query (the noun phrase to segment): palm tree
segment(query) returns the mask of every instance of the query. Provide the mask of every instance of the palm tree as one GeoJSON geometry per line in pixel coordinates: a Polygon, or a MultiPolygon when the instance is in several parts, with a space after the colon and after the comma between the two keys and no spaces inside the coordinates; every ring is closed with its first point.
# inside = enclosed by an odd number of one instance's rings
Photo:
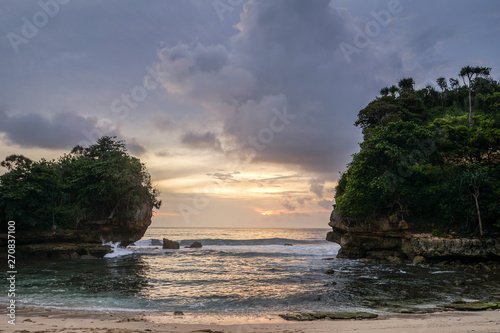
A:
{"type": "Polygon", "coordinates": [[[402,78],[398,83],[399,88],[401,93],[409,93],[414,91],[414,86],[415,82],[414,82],[413,78],[409,77],[410,78],[402,78]]]}
{"type": "Polygon", "coordinates": [[[380,90],[380,94],[385,97],[386,96],[388,96],[389,92],[390,92],[388,87],[385,87],[380,90]]]}
{"type": "Polygon", "coordinates": [[[436,82],[441,89],[443,93],[446,89],[447,91],[448,86],[445,78],[443,77],[441,77],[437,79],[436,82]]]}
{"type": "Polygon", "coordinates": [[[456,91],[459,87],[459,82],[458,80],[454,78],[450,78],[449,81],[451,89],[452,89],[456,92],[458,91],[456,91]]]}
{"type": "Polygon", "coordinates": [[[394,85],[392,85],[392,86],[388,88],[390,93],[391,93],[391,96],[394,97],[395,97],[395,95],[398,91],[399,93],[399,88],[394,85]]]}
{"type": "Polygon", "coordinates": [[[441,98],[442,106],[444,109],[444,93],[447,89],[448,87],[446,79],[443,77],[439,77],[436,81],[436,82],[441,89],[441,98]]]}
{"type": "Polygon", "coordinates": [[[491,68],[486,67],[482,67],[476,66],[477,67],[472,67],[468,65],[468,66],[463,67],[460,71],[459,75],[462,79],[464,84],[468,89],[469,111],[469,125],[471,125],[472,118],[471,95],[471,89],[473,81],[479,76],[485,77],[489,76],[491,68]],[[467,82],[466,80],[467,77],[467,82]]]}

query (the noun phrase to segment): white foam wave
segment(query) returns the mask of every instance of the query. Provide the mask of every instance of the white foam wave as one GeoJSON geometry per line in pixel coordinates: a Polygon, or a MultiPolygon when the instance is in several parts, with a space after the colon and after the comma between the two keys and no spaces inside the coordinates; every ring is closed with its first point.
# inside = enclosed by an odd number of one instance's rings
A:
{"type": "Polygon", "coordinates": [[[114,258],[122,256],[129,255],[135,253],[132,250],[125,248],[119,246],[119,242],[103,242],[103,245],[107,245],[111,246],[111,248],[112,252],[105,255],[104,258],[114,258]]]}

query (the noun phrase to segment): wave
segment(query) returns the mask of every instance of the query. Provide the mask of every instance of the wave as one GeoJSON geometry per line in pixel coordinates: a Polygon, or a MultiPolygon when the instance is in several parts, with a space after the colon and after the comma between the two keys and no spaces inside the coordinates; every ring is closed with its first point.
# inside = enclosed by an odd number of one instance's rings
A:
{"type": "MultiPolygon", "coordinates": [[[[223,246],[251,246],[274,245],[302,245],[323,244],[327,244],[328,242],[324,240],[298,240],[283,238],[270,238],[266,239],[195,239],[175,240],[180,243],[180,247],[189,246],[196,241],[201,243],[204,246],[214,245],[223,246]]],[[[147,239],[141,240],[135,243],[138,246],[162,246],[162,240],[152,238],[154,239],[147,239]]]]}
{"type": "Polygon", "coordinates": [[[120,242],[103,242],[103,245],[110,245],[111,247],[112,252],[105,255],[104,258],[113,258],[120,257],[125,255],[129,255],[135,253],[132,250],[125,248],[119,246],[120,242]]]}

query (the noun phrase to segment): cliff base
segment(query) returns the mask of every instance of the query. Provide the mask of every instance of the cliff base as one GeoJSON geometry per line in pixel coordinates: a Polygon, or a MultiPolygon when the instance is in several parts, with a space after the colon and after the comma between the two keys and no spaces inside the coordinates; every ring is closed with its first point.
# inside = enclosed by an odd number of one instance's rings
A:
{"type": "Polygon", "coordinates": [[[327,235],[327,240],[337,243],[342,247],[337,256],[341,258],[360,259],[362,258],[393,262],[407,262],[422,263],[426,261],[436,262],[443,261],[459,261],[463,263],[476,263],[482,261],[495,261],[500,262],[500,238],[455,238],[435,237],[430,234],[414,233],[406,222],[393,216],[375,221],[352,225],[345,221],[334,211],[331,216],[329,225],[333,228],[327,235]]]}

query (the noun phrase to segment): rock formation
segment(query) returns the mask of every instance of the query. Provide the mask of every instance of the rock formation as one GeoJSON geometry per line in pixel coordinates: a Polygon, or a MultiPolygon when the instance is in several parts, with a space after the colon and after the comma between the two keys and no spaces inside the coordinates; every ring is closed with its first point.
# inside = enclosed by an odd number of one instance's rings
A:
{"type": "MultiPolygon", "coordinates": [[[[106,254],[111,252],[110,246],[102,244],[105,242],[120,242],[120,246],[126,246],[142,238],[147,229],[151,223],[153,205],[149,204],[145,204],[139,209],[137,209],[133,218],[125,221],[114,218],[113,219],[94,221],[83,221],[79,223],[78,227],[72,230],[66,230],[54,232],[39,232],[25,233],[18,231],[16,239],[16,251],[18,251],[20,257],[25,257],[45,259],[54,259],[101,258],[106,254]]],[[[7,234],[0,234],[0,247],[7,245],[7,234]]],[[[7,251],[2,251],[2,253],[7,253],[7,251]]]]}
{"type": "Polygon", "coordinates": [[[186,248],[202,248],[202,244],[199,242],[196,241],[194,242],[189,246],[186,248]]]}
{"type": "Polygon", "coordinates": [[[180,248],[180,244],[177,242],[169,240],[165,238],[163,240],[163,249],[178,249],[180,248]]]}
{"type": "Polygon", "coordinates": [[[337,257],[354,259],[365,258],[396,262],[403,261],[409,261],[421,264],[424,260],[446,261],[459,259],[465,261],[494,260],[500,260],[500,239],[482,239],[434,237],[429,234],[420,234],[414,233],[406,222],[394,216],[370,222],[358,223],[351,225],[348,221],[344,221],[334,210],[331,215],[329,224],[333,230],[327,234],[327,240],[338,243],[341,247],[337,257]]]}
{"type": "Polygon", "coordinates": [[[149,203],[145,203],[138,209],[137,209],[133,218],[129,220],[110,219],[95,221],[88,221],[81,225],[77,231],[78,238],[84,241],[91,242],[101,242],[103,241],[120,242],[120,246],[124,247],[142,238],[151,223],[153,205],[149,203]]]}

